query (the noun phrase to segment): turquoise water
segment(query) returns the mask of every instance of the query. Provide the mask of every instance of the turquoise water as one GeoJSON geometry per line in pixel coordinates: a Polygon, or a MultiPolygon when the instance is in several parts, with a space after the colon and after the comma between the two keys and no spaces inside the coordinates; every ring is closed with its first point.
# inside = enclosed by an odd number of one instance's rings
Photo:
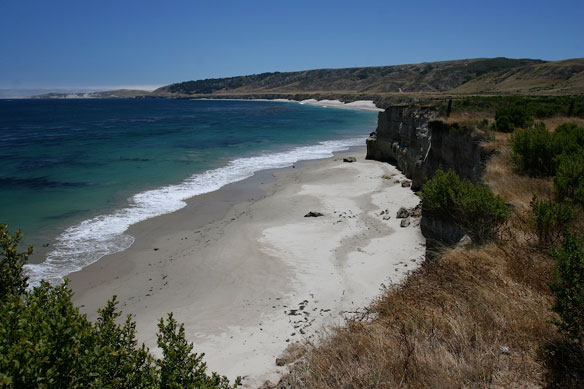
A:
{"type": "Polygon", "coordinates": [[[353,145],[363,145],[367,135],[375,127],[376,113],[309,106],[296,103],[245,101],[187,100],[89,100],[0,100],[0,222],[8,223],[11,230],[21,229],[26,238],[24,244],[32,244],[40,249],[35,259],[39,264],[27,266],[33,283],[42,278],[58,281],[67,274],[88,265],[106,254],[126,249],[134,240],[124,233],[129,226],[137,222],[182,208],[186,198],[209,192],[252,175],[258,170],[289,166],[299,160],[323,158],[353,145]]]}

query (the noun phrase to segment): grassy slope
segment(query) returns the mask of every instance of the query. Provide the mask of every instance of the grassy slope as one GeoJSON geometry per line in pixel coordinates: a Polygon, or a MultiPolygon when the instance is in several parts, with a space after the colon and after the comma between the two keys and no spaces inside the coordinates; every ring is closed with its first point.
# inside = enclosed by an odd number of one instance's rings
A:
{"type": "MultiPolygon", "coordinates": [[[[551,310],[552,298],[548,285],[552,278],[553,261],[536,243],[535,236],[526,220],[530,199],[535,192],[542,198],[550,197],[553,183],[548,179],[534,179],[518,175],[511,167],[508,134],[496,134],[495,139],[484,147],[498,150],[488,163],[484,181],[513,206],[513,216],[500,240],[480,248],[465,248],[445,251],[440,259],[426,262],[418,272],[409,276],[405,283],[384,293],[368,310],[367,320],[349,320],[346,327],[333,328],[318,347],[309,344],[305,357],[296,363],[283,381],[295,387],[317,388],[368,387],[384,388],[417,387],[445,388],[460,387],[508,387],[522,388],[550,386],[565,387],[563,383],[558,383],[555,369],[549,369],[544,351],[545,347],[562,341],[550,321],[554,316],[551,310]]],[[[551,125],[566,121],[555,118],[551,125]]],[[[580,214],[579,227],[583,226],[580,214]]]]}
{"type": "Polygon", "coordinates": [[[337,98],[351,100],[362,98],[377,100],[409,97],[415,99],[467,94],[512,94],[567,95],[584,93],[584,59],[575,59],[553,62],[525,59],[490,58],[492,59],[476,59],[377,67],[334,69],[323,69],[295,72],[278,72],[226,78],[191,81],[169,85],[152,92],[151,96],[168,97],[262,97],[337,98]]]}
{"type": "Polygon", "coordinates": [[[154,95],[190,95],[194,94],[221,95],[272,94],[323,93],[359,93],[380,94],[421,92],[430,93],[441,93],[457,87],[477,77],[490,72],[506,70],[543,62],[538,60],[521,59],[493,58],[491,59],[475,59],[376,67],[335,69],[321,69],[297,72],[271,73],[227,78],[192,81],[169,85],[154,91],[154,95]]]}
{"type": "Polygon", "coordinates": [[[524,94],[555,95],[584,94],[584,58],[530,65],[486,74],[468,82],[452,90],[451,93],[460,94],[489,94],[493,93],[502,94],[524,94]]]}

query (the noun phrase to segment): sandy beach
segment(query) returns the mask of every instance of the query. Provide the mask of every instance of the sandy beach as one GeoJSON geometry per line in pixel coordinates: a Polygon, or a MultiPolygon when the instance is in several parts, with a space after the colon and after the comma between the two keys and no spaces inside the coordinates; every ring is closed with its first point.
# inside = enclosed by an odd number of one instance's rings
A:
{"type": "Polygon", "coordinates": [[[122,311],[135,317],[139,338],[156,354],[157,321],[172,311],[177,320],[184,323],[188,340],[194,342],[196,352],[204,352],[209,368],[233,379],[242,375],[245,387],[257,387],[267,380],[276,382],[285,368],[276,366],[275,360],[289,345],[307,339],[315,342],[326,326],[343,323],[343,318],[368,305],[386,285],[398,282],[421,263],[424,257],[425,241],[419,230],[419,219],[413,217],[409,226],[402,228],[396,214],[400,207],[412,208],[419,203],[419,197],[399,183],[406,178],[390,164],[364,160],[365,150],[360,148],[323,160],[304,162],[293,168],[259,172],[253,177],[190,200],[184,209],[133,225],[127,233],[135,237],[135,243],[126,251],[105,257],[70,277],[75,301],[91,320],[112,295],[117,295],[122,311]],[[321,217],[303,217],[310,211],[323,213],[321,217]],[[357,157],[354,163],[342,162],[345,156],[357,157]]]}

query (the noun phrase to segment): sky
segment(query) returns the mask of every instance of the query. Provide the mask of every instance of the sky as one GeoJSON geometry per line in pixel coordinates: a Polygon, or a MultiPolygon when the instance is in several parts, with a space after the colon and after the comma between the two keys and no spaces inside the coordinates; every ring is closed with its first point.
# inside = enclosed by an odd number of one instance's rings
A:
{"type": "Polygon", "coordinates": [[[551,60],[584,57],[584,0],[524,0],[378,1],[334,1],[178,0],[0,0],[0,89],[52,88],[106,90],[122,87],[150,89],[175,82],[277,71],[291,71],[321,68],[391,65],[483,57],[533,58],[551,60]]]}

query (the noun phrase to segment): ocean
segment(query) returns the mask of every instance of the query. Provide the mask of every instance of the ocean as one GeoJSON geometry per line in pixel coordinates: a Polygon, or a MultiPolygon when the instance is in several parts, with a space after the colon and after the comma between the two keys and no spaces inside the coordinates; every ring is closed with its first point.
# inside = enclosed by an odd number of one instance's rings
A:
{"type": "Polygon", "coordinates": [[[8,224],[11,231],[20,229],[24,235],[22,246],[34,245],[35,253],[26,267],[32,286],[44,279],[59,283],[67,275],[96,261],[104,255],[124,250],[132,244],[134,238],[124,233],[131,224],[174,211],[186,206],[185,199],[218,189],[225,185],[250,177],[259,170],[291,166],[298,161],[330,157],[333,152],[364,144],[367,136],[375,127],[377,113],[345,109],[318,107],[289,102],[141,99],[80,99],[76,100],[0,100],[0,222],[8,224]]]}

